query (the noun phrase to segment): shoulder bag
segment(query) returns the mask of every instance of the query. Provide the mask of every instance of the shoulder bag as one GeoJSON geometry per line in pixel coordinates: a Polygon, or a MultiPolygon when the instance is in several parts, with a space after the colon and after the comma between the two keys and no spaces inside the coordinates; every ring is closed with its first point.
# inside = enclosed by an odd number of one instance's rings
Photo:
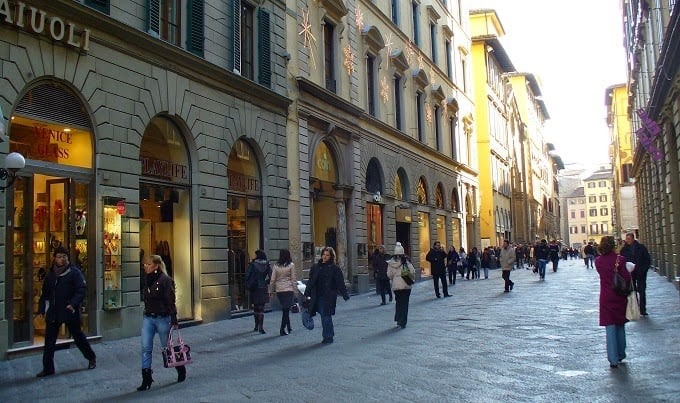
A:
{"type": "Polygon", "coordinates": [[[190,346],[184,342],[178,329],[171,329],[166,346],[162,350],[162,354],[164,367],[168,368],[182,366],[190,364],[193,362],[190,352],[190,346]],[[177,339],[173,338],[173,332],[177,332],[177,339]]]}
{"type": "Polygon", "coordinates": [[[614,275],[612,283],[612,288],[615,293],[621,296],[628,296],[630,292],[630,285],[623,277],[619,272],[618,267],[619,269],[619,259],[617,255],[616,262],[614,268],[614,275]]]}
{"type": "Polygon", "coordinates": [[[401,272],[401,276],[404,281],[407,285],[411,285],[414,284],[414,280],[411,276],[411,272],[407,264],[403,264],[402,267],[401,272]]]}

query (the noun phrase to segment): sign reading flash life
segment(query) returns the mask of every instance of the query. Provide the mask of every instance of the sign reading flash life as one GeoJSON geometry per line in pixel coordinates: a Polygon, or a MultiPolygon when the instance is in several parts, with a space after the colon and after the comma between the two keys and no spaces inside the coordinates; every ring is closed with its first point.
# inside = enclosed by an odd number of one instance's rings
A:
{"type": "Polygon", "coordinates": [[[78,32],[74,23],[70,22],[66,22],[57,16],[48,16],[47,12],[32,6],[27,6],[24,2],[18,1],[14,8],[14,13],[10,8],[8,0],[0,0],[0,20],[24,30],[38,34],[45,34],[50,36],[54,40],[85,51],[89,51],[89,37],[90,31],[87,29],[83,29],[78,32]]]}

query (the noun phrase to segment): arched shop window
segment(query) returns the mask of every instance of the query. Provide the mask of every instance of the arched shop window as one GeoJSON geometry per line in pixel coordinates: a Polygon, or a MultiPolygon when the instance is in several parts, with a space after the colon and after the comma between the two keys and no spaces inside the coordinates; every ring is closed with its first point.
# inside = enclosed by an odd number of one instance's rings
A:
{"type": "Polygon", "coordinates": [[[144,256],[155,254],[163,257],[168,273],[175,279],[178,316],[182,319],[193,318],[192,277],[191,255],[192,251],[191,222],[191,182],[189,154],[182,134],[176,124],[169,117],[159,116],[151,120],[144,133],[141,145],[140,158],[141,167],[140,186],[140,254],[144,256]]]}

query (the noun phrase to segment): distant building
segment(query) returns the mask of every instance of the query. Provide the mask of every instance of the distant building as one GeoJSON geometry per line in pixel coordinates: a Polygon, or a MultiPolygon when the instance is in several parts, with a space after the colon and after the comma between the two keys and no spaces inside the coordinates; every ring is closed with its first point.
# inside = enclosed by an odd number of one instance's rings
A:
{"type": "Polygon", "coordinates": [[[566,197],[567,211],[568,235],[567,241],[569,246],[576,248],[582,247],[588,241],[588,235],[587,231],[588,225],[586,215],[586,200],[583,185],[574,190],[566,197]]]}
{"type": "Polygon", "coordinates": [[[613,176],[610,168],[604,168],[595,172],[583,180],[586,211],[586,221],[587,225],[586,232],[588,241],[593,240],[599,243],[600,237],[607,235],[614,235],[612,218],[613,200],[613,176]]]}

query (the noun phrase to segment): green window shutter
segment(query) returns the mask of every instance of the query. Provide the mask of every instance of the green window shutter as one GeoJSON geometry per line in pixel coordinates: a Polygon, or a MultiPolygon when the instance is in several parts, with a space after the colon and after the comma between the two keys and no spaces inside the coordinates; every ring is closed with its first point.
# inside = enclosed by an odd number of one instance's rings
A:
{"type": "Polygon", "coordinates": [[[187,33],[187,40],[186,47],[188,51],[198,56],[203,57],[204,45],[204,0],[190,0],[187,6],[188,10],[187,22],[188,20],[187,33]]]}
{"type": "Polygon", "coordinates": [[[231,71],[233,71],[234,65],[234,52],[232,47],[234,42],[234,7],[233,3],[237,0],[230,0],[226,12],[226,33],[225,31],[227,53],[226,58],[227,68],[231,71]]]}
{"type": "Polygon", "coordinates": [[[270,22],[270,13],[262,8],[258,8],[258,29],[259,33],[258,38],[258,82],[269,89],[271,86],[271,45],[270,22]]]}
{"type": "Polygon", "coordinates": [[[147,33],[157,38],[160,37],[160,0],[146,0],[146,29],[147,33]]]}
{"type": "Polygon", "coordinates": [[[233,5],[233,71],[240,73],[241,69],[241,0],[234,0],[233,5]]]}
{"type": "Polygon", "coordinates": [[[103,13],[108,14],[110,13],[110,1],[108,0],[85,0],[84,4],[103,13]]]}

